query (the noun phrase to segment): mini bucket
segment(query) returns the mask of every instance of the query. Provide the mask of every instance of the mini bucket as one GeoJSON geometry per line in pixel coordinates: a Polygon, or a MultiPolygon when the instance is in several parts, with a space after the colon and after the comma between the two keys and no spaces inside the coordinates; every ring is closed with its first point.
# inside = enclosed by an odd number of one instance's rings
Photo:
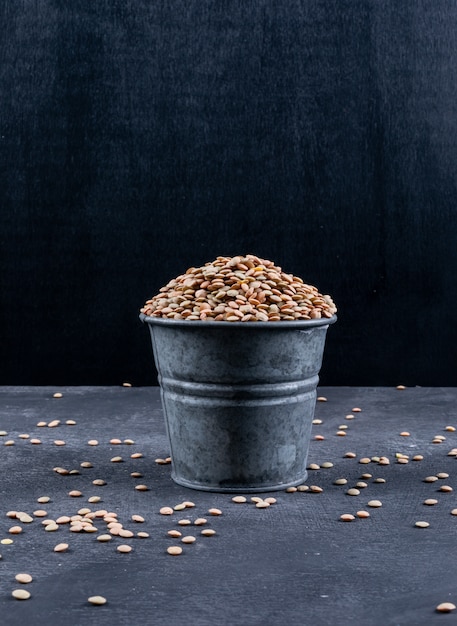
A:
{"type": "Polygon", "coordinates": [[[316,400],[316,393],[328,326],[336,321],[336,317],[314,320],[267,322],[183,321],[140,315],[140,319],[149,325],[172,461],[172,478],[176,483],[194,489],[224,492],[257,492],[279,490],[302,483],[307,479],[307,460],[316,400]]]}

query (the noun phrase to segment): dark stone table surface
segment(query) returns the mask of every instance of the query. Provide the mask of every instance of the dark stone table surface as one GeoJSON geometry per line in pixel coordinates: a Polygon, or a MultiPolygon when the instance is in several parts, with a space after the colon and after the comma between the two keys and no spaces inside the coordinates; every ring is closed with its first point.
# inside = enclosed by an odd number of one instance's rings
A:
{"type": "Polygon", "coordinates": [[[334,466],[310,471],[306,484],[321,486],[322,493],[272,491],[277,503],[260,510],[253,503],[233,504],[230,494],[201,492],[178,486],[170,479],[170,466],[154,461],[169,455],[158,388],[96,387],[1,387],[0,392],[0,617],[1,625],[84,625],[163,624],[169,626],[259,625],[425,625],[457,623],[457,612],[446,615],[436,613],[436,606],[444,601],[457,603],[457,517],[450,512],[457,507],[457,459],[449,453],[457,444],[457,415],[457,388],[388,388],[322,387],[318,393],[328,399],[317,403],[313,433],[325,438],[311,441],[309,463],[331,462],[334,466]],[[134,531],[133,538],[114,537],[106,544],[95,539],[107,530],[106,522],[96,517],[97,533],[74,533],[63,523],[56,532],[48,532],[34,512],[43,508],[48,519],[74,515],[83,507],[114,512],[125,528],[134,531]],[[166,548],[179,542],[166,534],[172,528],[197,537],[196,543],[184,546],[181,556],[169,556],[166,548]],[[204,538],[198,526],[179,527],[178,519],[204,517],[217,534],[204,538]],[[191,500],[196,506],[166,517],[158,513],[161,506],[172,506],[191,500]],[[367,510],[371,517],[346,523],[339,520],[341,514],[367,510]],[[7,517],[8,511],[28,512],[34,521],[26,523],[7,517]],[[31,592],[30,600],[17,601],[10,594],[20,586],[31,592]],[[108,598],[105,606],[91,606],[86,599],[95,594],[108,598]],[[30,573],[34,580],[26,586],[16,582],[15,575],[22,572],[30,573]],[[362,479],[366,484],[355,497],[345,493],[362,479]],[[134,547],[129,554],[118,553],[115,547],[123,542],[134,547]],[[36,426],[39,421],[61,420],[55,428],[36,426]],[[56,543],[68,542],[67,552],[54,553],[56,543]],[[425,483],[425,477],[445,473],[449,476],[425,483]],[[208,516],[210,507],[220,508],[222,516],[208,516]],[[143,524],[130,520],[133,513],[145,517],[143,524]],[[369,508],[369,500],[381,500],[381,508],[369,508]],[[23,527],[21,534],[9,534],[14,524],[23,527]],[[380,465],[375,457],[389,457],[389,465],[380,465]],[[347,486],[334,485],[336,478],[347,478],[347,486]],[[41,495],[51,497],[47,505],[36,502],[41,495]],[[79,473],[58,474],[54,469],[58,467],[79,473]],[[417,520],[430,522],[428,528],[415,527],[417,520]],[[439,501],[433,507],[423,504],[429,497],[439,501]],[[342,424],[347,426],[345,437],[336,434],[342,424]],[[409,457],[409,463],[398,463],[398,454],[409,457]],[[89,496],[100,496],[100,503],[88,503],[89,496]],[[361,457],[375,458],[368,464],[360,464],[361,457]],[[150,538],[138,538],[137,531],[146,531],[150,538]],[[71,490],[80,490],[81,497],[68,496],[71,490]],[[91,461],[93,468],[80,467],[82,461],[91,461]],[[92,484],[98,478],[107,482],[102,487],[92,484]],[[146,484],[148,491],[135,490],[137,484],[146,484]],[[109,443],[114,437],[122,441],[121,445],[109,443]],[[87,445],[92,438],[98,440],[98,446],[87,445]],[[349,450],[356,454],[355,458],[344,457],[349,450]],[[131,472],[140,472],[143,477],[133,478],[131,472]],[[433,444],[436,435],[446,438],[433,444]],[[110,461],[120,455],[124,462],[110,461]],[[144,456],[131,458],[136,451],[144,456]]]}

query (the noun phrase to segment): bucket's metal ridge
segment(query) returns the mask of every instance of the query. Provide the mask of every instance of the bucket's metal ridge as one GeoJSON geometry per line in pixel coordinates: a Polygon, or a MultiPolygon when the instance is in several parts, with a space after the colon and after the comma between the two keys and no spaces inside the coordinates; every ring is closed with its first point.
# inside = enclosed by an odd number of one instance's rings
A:
{"type": "Polygon", "coordinates": [[[178,484],[201,490],[231,492],[258,492],[282,489],[305,482],[307,475],[306,466],[316,399],[316,391],[328,326],[336,321],[336,317],[314,320],[266,322],[219,322],[175,320],[151,317],[141,314],[140,319],[149,325],[172,461],[172,478],[178,484]]]}

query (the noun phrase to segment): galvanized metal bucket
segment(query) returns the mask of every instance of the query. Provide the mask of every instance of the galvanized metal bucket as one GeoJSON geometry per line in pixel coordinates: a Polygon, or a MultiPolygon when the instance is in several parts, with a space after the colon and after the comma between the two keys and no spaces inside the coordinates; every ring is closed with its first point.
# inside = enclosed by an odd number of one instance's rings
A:
{"type": "Polygon", "coordinates": [[[141,314],[140,318],[149,326],[172,459],[172,479],[180,485],[201,490],[228,492],[257,492],[277,490],[302,483],[307,477],[306,466],[316,399],[316,391],[328,326],[336,321],[336,316],[329,319],[270,322],[177,321],[150,317],[141,314]]]}

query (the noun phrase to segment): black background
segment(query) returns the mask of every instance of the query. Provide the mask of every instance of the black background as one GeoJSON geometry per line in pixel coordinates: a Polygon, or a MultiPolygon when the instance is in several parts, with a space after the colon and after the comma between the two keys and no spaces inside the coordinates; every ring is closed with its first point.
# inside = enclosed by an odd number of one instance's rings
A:
{"type": "Polygon", "coordinates": [[[329,330],[321,382],[328,385],[456,385],[457,151],[457,6],[453,1],[257,0],[211,1],[201,0],[123,1],[3,0],[0,5],[0,63],[1,183],[0,284],[1,384],[156,384],[148,331],[138,320],[138,310],[169,278],[221,255],[253,253],[273,261],[334,297],[339,309],[338,323],[329,330]]]}

